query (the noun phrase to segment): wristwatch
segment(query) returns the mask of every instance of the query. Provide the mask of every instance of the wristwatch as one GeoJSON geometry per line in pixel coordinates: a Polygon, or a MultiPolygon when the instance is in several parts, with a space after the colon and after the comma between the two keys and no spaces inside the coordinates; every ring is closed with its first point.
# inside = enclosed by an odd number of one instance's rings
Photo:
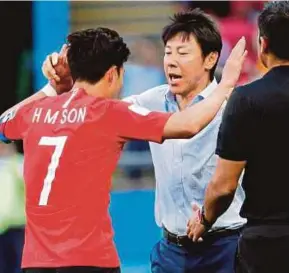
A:
{"type": "Polygon", "coordinates": [[[211,223],[206,219],[205,215],[204,206],[202,206],[201,211],[201,216],[200,223],[204,226],[206,230],[208,230],[212,227],[212,223],[211,223]]]}

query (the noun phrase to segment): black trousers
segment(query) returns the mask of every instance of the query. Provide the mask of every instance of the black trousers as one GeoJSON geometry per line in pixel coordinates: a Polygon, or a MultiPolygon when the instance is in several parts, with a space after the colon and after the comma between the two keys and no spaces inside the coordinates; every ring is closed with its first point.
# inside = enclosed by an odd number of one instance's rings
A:
{"type": "Polygon", "coordinates": [[[70,267],[50,268],[31,268],[23,269],[23,273],[119,273],[121,272],[119,267],[117,268],[102,268],[98,267],[80,266],[76,266],[74,267],[70,267]]]}
{"type": "Polygon", "coordinates": [[[289,273],[289,226],[283,226],[271,226],[255,227],[245,228],[239,239],[238,250],[236,265],[236,273],[289,273]]]}

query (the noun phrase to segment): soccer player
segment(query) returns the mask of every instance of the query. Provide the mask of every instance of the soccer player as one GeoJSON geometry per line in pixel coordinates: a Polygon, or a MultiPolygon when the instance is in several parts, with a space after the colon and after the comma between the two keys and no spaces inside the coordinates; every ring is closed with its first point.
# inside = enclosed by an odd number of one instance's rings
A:
{"type": "Polygon", "coordinates": [[[233,50],[224,69],[223,77],[216,89],[207,99],[184,111],[173,114],[169,113],[151,112],[144,108],[114,99],[120,92],[124,72],[123,65],[129,55],[129,50],[117,32],[106,28],[96,28],[72,33],[68,37],[67,59],[74,85],[72,91],[54,97],[46,88],[5,113],[0,119],[0,134],[3,141],[24,139],[25,161],[24,172],[26,187],[26,209],[27,219],[26,234],[22,265],[25,273],[85,272],[120,272],[118,255],[113,242],[113,232],[108,211],[109,201],[110,181],[124,143],[129,139],[140,139],[160,143],[166,139],[175,138],[188,138],[194,136],[212,120],[237,82],[246,53],[245,48],[245,39],[241,39],[233,50]]]}

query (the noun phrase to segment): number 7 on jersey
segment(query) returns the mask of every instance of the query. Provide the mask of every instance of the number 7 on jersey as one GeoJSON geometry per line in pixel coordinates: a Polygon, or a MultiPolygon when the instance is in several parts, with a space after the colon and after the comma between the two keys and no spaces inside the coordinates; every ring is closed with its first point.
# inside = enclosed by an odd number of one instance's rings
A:
{"type": "Polygon", "coordinates": [[[44,146],[54,146],[55,148],[49,165],[47,174],[44,180],[44,184],[40,195],[39,206],[43,206],[47,205],[49,196],[52,188],[52,184],[55,178],[55,176],[56,170],[59,164],[59,160],[62,154],[67,138],[67,136],[60,136],[58,137],[41,137],[40,142],[39,140],[39,145],[44,146]]]}

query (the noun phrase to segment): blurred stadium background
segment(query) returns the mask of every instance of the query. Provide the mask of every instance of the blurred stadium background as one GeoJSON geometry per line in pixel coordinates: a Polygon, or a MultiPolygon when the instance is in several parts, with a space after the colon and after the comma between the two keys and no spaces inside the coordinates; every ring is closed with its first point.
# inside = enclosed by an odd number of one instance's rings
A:
{"type": "MultiPolygon", "coordinates": [[[[46,82],[41,72],[41,66],[45,56],[53,51],[58,51],[65,40],[66,35],[71,31],[100,26],[106,26],[117,30],[125,39],[131,48],[132,54],[126,66],[125,81],[122,96],[140,93],[151,87],[165,83],[162,65],[163,48],[160,37],[163,26],[169,21],[169,17],[175,12],[190,8],[199,7],[213,15],[219,24],[223,40],[223,49],[215,77],[220,78],[223,66],[233,45],[243,34],[246,38],[249,54],[240,80],[240,84],[250,81],[263,74],[265,70],[257,60],[256,49],[257,36],[256,27],[256,21],[258,13],[265,3],[264,1],[186,1],[177,2],[171,1],[135,1],[131,2],[125,1],[66,1],[4,2],[0,1],[1,37],[1,87],[2,97],[0,101],[0,113],[42,87],[46,82]]],[[[142,273],[149,272],[149,256],[150,250],[161,234],[154,222],[153,210],[154,194],[154,178],[152,164],[148,146],[146,142],[129,142],[126,147],[113,180],[112,204],[111,208],[116,234],[116,242],[123,264],[123,273],[134,272],[142,273]]],[[[3,243],[2,237],[11,229],[20,229],[24,219],[11,223],[7,220],[4,226],[5,211],[15,213],[12,203],[14,196],[19,196],[19,185],[9,188],[4,182],[2,174],[12,171],[7,167],[13,159],[13,155],[19,155],[23,152],[21,143],[17,143],[17,154],[13,148],[8,151],[0,145],[0,250],[3,243]]],[[[21,170],[21,163],[17,160],[17,168],[21,170]]],[[[19,177],[12,176],[12,180],[19,181],[19,177]]],[[[0,273],[14,273],[6,272],[0,267],[0,273]]],[[[9,258],[6,252],[4,247],[4,257],[9,258]]]]}

